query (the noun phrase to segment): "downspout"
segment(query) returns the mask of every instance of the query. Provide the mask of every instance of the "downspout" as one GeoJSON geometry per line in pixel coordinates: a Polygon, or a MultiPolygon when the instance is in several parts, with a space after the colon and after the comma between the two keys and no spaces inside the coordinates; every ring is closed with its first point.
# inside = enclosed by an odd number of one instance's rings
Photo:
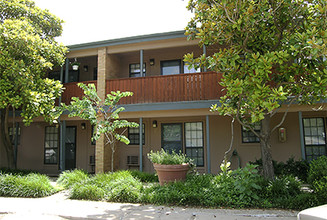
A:
{"type": "Polygon", "coordinates": [[[139,127],[139,154],[140,152],[139,157],[139,159],[140,163],[139,161],[140,168],[139,168],[142,173],[143,169],[143,118],[140,118],[139,123],[140,124],[139,127]]]}
{"type": "MultiPolygon", "coordinates": [[[[65,157],[64,153],[65,147],[64,148],[65,132],[66,122],[64,121],[61,122],[60,117],[61,117],[60,115],[58,119],[59,127],[59,136],[60,134],[59,149],[60,154],[59,161],[59,169],[61,172],[65,170],[65,162],[64,157],[65,157]]],[[[64,67],[62,65],[60,73],[60,82],[63,83],[64,78],[63,80],[64,67]]],[[[58,105],[61,106],[62,98],[62,96],[59,97],[58,105]]],[[[69,59],[66,59],[66,70],[67,68],[67,60],[69,59]]]]}
{"type": "Polygon", "coordinates": [[[209,117],[210,116],[206,115],[206,136],[207,152],[207,173],[210,174],[211,172],[211,164],[210,147],[210,130],[209,121],[209,117]]]}
{"type": "Polygon", "coordinates": [[[65,69],[65,81],[60,81],[63,83],[68,83],[69,81],[69,60],[70,59],[66,58],[65,69]]]}
{"type": "Polygon", "coordinates": [[[144,63],[143,58],[143,49],[141,49],[140,52],[140,76],[143,77],[144,77],[143,68],[143,61],[144,63]]]}
{"type": "Polygon", "coordinates": [[[302,113],[300,110],[298,113],[299,122],[300,136],[301,153],[301,155],[303,160],[307,159],[305,157],[305,150],[304,137],[303,126],[302,113]]]}

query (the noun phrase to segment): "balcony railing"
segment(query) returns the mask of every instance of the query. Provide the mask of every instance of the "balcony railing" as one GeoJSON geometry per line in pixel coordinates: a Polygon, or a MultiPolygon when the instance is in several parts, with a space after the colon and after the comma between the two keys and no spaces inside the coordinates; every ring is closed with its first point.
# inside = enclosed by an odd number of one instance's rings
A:
{"type": "MultiPolygon", "coordinates": [[[[214,72],[204,72],[202,73],[182,74],[176,75],[160,76],[142,77],[134,78],[112,79],[106,81],[106,92],[107,94],[113,91],[130,91],[135,94],[131,97],[122,98],[119,104],[153,103],[164,102],[198,101],[203,100],[211,100],[218,99],[222,95],[221,86],[217,83],[221,80],[221,75],[214,72]]],[[[82,90],[76,86],[77,83],[68,83],[64,85],[66,88],[62,98],[63,102],[68,103],[73,96],[80,97],[82,96],[82,90]]],[[[87,81],[86,83],[96,83],[96,81],[87,81]]]]}

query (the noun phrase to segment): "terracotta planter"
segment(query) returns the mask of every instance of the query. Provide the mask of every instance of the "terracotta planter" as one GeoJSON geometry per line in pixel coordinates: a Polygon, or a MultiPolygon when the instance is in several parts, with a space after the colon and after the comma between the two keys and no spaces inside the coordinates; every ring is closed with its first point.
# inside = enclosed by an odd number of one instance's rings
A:
{"type": "Polygon", "coordinates": [[[186,179],[186,175],[188,171],[190,168],[189,164],[169,165],[165,165],[153,163],[154,167],[158,175],[160,185],[162,185],[165,183],[171,182],[184,180],[186,179]]]}

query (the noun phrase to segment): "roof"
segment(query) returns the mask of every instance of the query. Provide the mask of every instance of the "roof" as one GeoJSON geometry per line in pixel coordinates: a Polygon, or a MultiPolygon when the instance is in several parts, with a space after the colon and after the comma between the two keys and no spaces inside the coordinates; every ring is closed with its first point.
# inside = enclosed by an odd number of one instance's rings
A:
{"type": "Polygon", "coordinates": [[[160,33],[145,35],[143,35],[128,37],[115,39],[100,41],[85,43],[80,44],[70,45],[68,47],[70,51],[74,51],[78,50],[87,49],[110,46],[128,44],[137,43],[151,41],[162,40],[180,38],[185,38],[185,32],[186,31],[182,30],[181,31],[177,31],[160,33]]]}

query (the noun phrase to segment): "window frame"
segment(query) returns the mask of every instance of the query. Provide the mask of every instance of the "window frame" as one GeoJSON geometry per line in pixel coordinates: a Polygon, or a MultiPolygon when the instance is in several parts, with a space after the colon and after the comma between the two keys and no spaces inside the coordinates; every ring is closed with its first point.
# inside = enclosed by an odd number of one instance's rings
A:
{"type": "MultiPolygon", "coordinates": [[[[12,145],[15,145],[15,142],[12,142],[13,136],[14,134],[15,136],[16,130],[14,132],[13,127],[8,127],[8,134],[10,138],[10,141],[12,145]]],[[[15,130],[18,126],[17,144],[18,145],[20,145],[21,133],[21,129],[19,125],[16,127],[15,126],[15,130]]]]}
{"type": "Polygon", "coordinates": [[[172,75],[183,74],[182,66],[182,62],[181,59],[177,59],[173,60],[164,60],[160,61],[160,67],[161,75],[172,75]],[[164,63],[168,63],[169,62],[177,62],[179,63],[178,68],[179,66],[179,73],[175,74],[177,73],[169,74],[163,74],[163,65],[164,63]]]}
{"type": "MultiPolygon", "coordinates": [[[[130,128],[129,126],[128,131],[128,138],[130,141],[131,142],[127,145],[138,145],[140,144],[139,139],[140,135],[139,137],[139,126],[138,128],[130,128]],[[137,139],[133,139],[133,140],[137,140],[136,142],[138,143],[133,142],[132,144],[131,140],[130,135],[138,135],[138,138],[137,139]],[[132,129],[136,129],[138,132],[136,133],[131,133],[130,130],[132,129]]],[[[145,124],[143,123],[142,141],[142,145],[145,145],[145,124]]]]}
{"type": "Polygon", "coordinates": [[[59,144],[60,140],[59,135],[59,128],[58,128],[55,126],[46,126],[45,128],[44,145],[44,164],[47,165],[54,165],[58,164],[59,158],[59,144]],[[54,140],[47,140],[47,128],[56,128],[57,132],[55,133],[49,133],[49,135],[53,135],[57,134],[57,147],[48,147],[47,149],[46,145],[46,141],[56,141],[54,140]],[[48,149],[55,149],[58,151],[55,151],[57,155],[56,156],[56,162],[47,162],[46,155],[46,150],[50,150],[48,149]]]}
{"type": "MultiPolygon", "coordinates": [[[[140,63],[130,63],[129,66],[129,77],[131,78],[144,77],[142,76],[141,75],[141,71],[135,72],[130,71],[132,70],[131,66],[132,68],[132,65],[140,65],[140,63]],[[139,76],[134,76],[137,74],[139,74],[139,76]]],[[[144,61],[143,66],[143,73],[145,77],[146,75],[146,64],[144,61]]]]}
{"type": "Polygon", "coordinates": [[[192,69],[193,69],[196,71],[192,72],[188,72],[190,71],[188,68],[188,66],[190,66],[188,62],[183,62],[183,72],[184,74],[197,73],[201,73],[201,68],[200,67],[196,70],[196,69],[192,67],[192,69]],[[187,72],[185,72],[185,68],[187,68],[187,72]]]}
{"type": "MultiPolygon", "coordinates": [[[[241,125],[241,130],[242,142],[243,144],[260,143],[260,141],[259,137],[258,137],[250,130],[249,129],[245,130],[246,129],[245,127],[241,125]],[[256,139],[253,141],[245,141],[244,138],[249,138],[253,137],[256,139]],[[243,134],[247,134],[246,136],[243,134]]],[[[256,129],[253,129],[258,133],[262,132],[261,131],[261,129],[256,129]]],[[[254,127],[255,128],[255,126],[260,126],[260,128],[262,127],[261,126],[258,122],[254,127]]]]}
{"type": "MultiPolygon", "coordinates": [[[[194,121],[190,122],[185,122],[183,124],[185,125],[183,126],[184,132],[184,143],[185,153],[187,156],[187,150],[190,149],[202,149],[202,158],[203,164],[200,164],[200,165],[196,163],[196,160],[194,160],[195,163],[197,167],[204,167],[205,165],[205,156],[204,158],[205,150],[205,144],[204,135],[205,137],[204,130],[204,123],[201,121],[194,121]],[[188,147],[187,144],[186,126],[186,125],[188,123],[190,124],[195,123],[201,123],[202,139],[202,147],[188,147]]],[[[191,157],[190,157],[188,158],[195,159],[191,157]]],[[[191,129],[190,131],[192,131],[191,129]]]]}
{"type": "MultiPolygon", "coordinates": [[[[327,149],[326,130],[326,121],[324,117],[304,117],[306,118],[302,118],[302,122],[303,136],[304,147],[305,159],[309,161],[311,161],[319,157],[325,155],[326,157],[327,153],[327,149]],[[306,131],[305,122],[304,121],[308,119],[308,120],[315,119],[322,119],[322,126],[324,135],[324,144],[307,144],[306,141],[306,131]],[[321,154],[315,155],[312,152],[309,156],[308,153],[308,148],[310,147],[314,148],[315,147],[321,148],[324,148],[325,154],[321,154]],[[308,157],[311,157],[311,159],[308,159],[308,157]],[[316,155],[317,157],[315,157],[316,155]]],[[[314,137],[319,137],[319,135],[310,135],[309,137],[313,138],[314,137]]],[[[311,122],[310,120],[310,134],[312,130],[311,122]]],[[[317,128],[317,132],[318,134],[318,130],[317,128]]],[[[318,128],[318,126],[315,127],[318,128]]],[[[312,140],[311,141],[312,143],[312,140]]]]}

